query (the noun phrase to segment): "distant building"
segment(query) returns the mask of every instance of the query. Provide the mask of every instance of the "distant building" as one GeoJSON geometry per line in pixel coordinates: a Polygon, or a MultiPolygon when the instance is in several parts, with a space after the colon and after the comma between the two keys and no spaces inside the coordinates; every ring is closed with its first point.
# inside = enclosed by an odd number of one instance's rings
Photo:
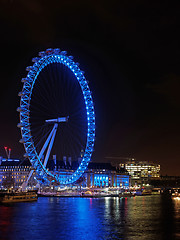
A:
{"type": "Polygon", "coordinates": [[[160,165],[158,164],[150,163],[146,161],[137,161],[134,159],[130,159],[123,163],[118,164],[121,168],[125,168],[131,177],[131,184],[134,185],[140,185],[149,183],[151,179],[159,179],[160,177],[160,165]]]}
{"type": "Polygon", "coordinates": [[[162,176],[158,179],[152,179],[151,184],[156,187],[164,188],[168,189],[169,188],[180,188],[180,176],[169,176],[165,175],[167,176],[162,176]]]}

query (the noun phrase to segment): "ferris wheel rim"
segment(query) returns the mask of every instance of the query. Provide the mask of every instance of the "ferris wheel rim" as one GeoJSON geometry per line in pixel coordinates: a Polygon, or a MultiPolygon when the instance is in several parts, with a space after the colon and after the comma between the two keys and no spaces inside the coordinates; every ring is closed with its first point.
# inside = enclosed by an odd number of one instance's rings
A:
{"type": "Polygon", "coordinates": [[[27,67],[26,70],[29,71],[26,78],[22,78],[23,86],[23,90],[18,94],[21,98],[20,103],[20,107],[17,109],[20,113],[20,121],[19,126],[21,130],[22,139],[20,141],[24,146],[27,155],[33,167],[42,178],[44,181],[48,181],[48,177],[52,177],[61,185],[65,185],[70,184],[74,182],[80,178],[86,169],[91,158],[93,150],[95,138],[95,117],[93,100],[91,94],[86,78],[84,76],[84,72],[80,70],[79,65],[72,60],[72,56],[67,56],[65,51],[61,51],[58,49],[48,49],[44,52],[39,52],[40,58],[33,58],[34,66],[27,67]],[[60,179],[59,175],[54,175],[44,167],[41,161],[38,156],[32,137],[31,132],[29,110],[31,103],[31,97],[33,89],[35,83],[37,78],[42,70],[47,66],[53,63],[60,63],[67,67],[72,71],[76,79],[79,83],[82,91],[86,109],[87,129],[87,136],[85,152],[81,162],[77,170],[71,175],[64,180],[60,179]]]}

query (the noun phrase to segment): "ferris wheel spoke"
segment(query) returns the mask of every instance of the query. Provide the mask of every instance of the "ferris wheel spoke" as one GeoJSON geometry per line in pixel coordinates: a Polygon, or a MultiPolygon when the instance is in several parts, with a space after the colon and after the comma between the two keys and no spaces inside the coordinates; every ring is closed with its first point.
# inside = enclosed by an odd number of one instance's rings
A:
{"type": "Polygon", "coordinates": [[[42,147],[42,146],[46,140],[51,131],[52,130],[50,130],[46,128],[42,128],[40,129],[38,128],[36,132],[36,134],[37,135],[33,136],[33,140],[35,145],[37,149],[37,152],[39,152],[42,147]]]}
{"type": "MultiPolygon", "coordinates": [[[[34,104],[35,103],[34,105],[39,104],[45,106],[49,105],[51,102],[51,98],[45,97],[46,95],[47,97],[47,93],[49,96],[49,93],[45,87],[43,86],[41,89],[36,83],[35,87],[37,88],[35,92],[33,92],[32,96],[34,100],[34,104]]],[[[31,101],[33,101],[32,99],[31,101]]]]}
{"type": "MultiPolygon", "coordinates": [[[[52,81],[47,81],[52,78],[50,76],[50,75],[47,77],[49,78],[47,78],[45,83],[47,84],[44,86],[44,87],[47,93],[50,97],[49,96],[49,100],[52,100],[50,101],[56,103],[56,99],[57,100],[55,96],[57,86],[55,86],[55,88],[52,87],[52,81]],[[53,88],[55,90],[52,91],[53,88]]],[[[49,74],[49,70],[48,72],[47,70],[48,74],[49,74]]]]}
{"type": "Polygon", "coordinates": [[[87,128],[86,130],[85,128],[81,126],[76,124],[77,123],[71,123],[71,127],[72,131],[76,131],[77,134],[80,134],[85,135],[85,132],[87,132],[87,128]]]}
{"type": "Polygon", "coordinates": [[[78,148],[81,149],[83,145],[81,141],[78,139],[80,139],[77,134],[75,138],[74,135],[72,133],[72,129],[70,129],[68,128],[69,133],[71,133],[70,137],[71,136],[70,138],[69,136],[69,138],[71,142],[71,144],[73,144],[80,147],[78,148]]]}

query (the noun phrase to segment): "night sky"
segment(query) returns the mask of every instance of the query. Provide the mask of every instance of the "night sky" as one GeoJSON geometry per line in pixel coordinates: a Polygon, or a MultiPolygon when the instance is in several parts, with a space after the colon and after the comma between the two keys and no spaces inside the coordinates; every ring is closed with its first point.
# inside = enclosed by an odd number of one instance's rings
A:
{"type": "Polygon", "coordinates": [[[0,155],[5,157],[4,146],[6,145],[12,148],[12,156],[21,158],[24,152],[23,146],[19,143],[20,131],[16,126],[19,121],[19,116],[15,109],[19,106],[18,92],[22,89],[21,78],[26,76],[25,68],[32,64],[31,59],[39,54],[37,52],[50,48],[59,48],[67,51],[69,55],[73,55],[75,60],[80,63],[80,68],[85,71],[85,75],[89,82],[95,104],[96,120],[96,139],[95,150],[93,154],[93,161],[104,161],[106,157],[133,157],[139,160],[151,161],[161,164],[162,174],[175,175],[180,175],[180,97],[179,93],[180,87],[180,70],[179,66],[180,52],[180,13],[179,1],[146,1],[142,0],[136,1],[131,0],[117,1],[95,1],[91,0],[81,1],[68,0],[46,1],[0,0],[0,41],[1,45],[0,54],[1,58],[0,95],[0,155]]]}

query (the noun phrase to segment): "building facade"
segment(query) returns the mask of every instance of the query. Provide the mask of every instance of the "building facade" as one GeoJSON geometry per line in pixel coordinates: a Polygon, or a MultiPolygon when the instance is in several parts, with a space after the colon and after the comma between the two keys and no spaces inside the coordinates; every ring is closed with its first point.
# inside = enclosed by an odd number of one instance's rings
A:
{"type": "Polygon", "coordinates": [[[109,187],[128,188],[130,185],[130,175],[122,171],[120,171],[114,167],[109,163],[98,163],[90,162],[87,170],[84,175],[86,179],[85,183],[87,187],[109,187]]]}
{"type": "Polygon", "coordinates": [[[1,158],[0,163],[0,188],[16,188],[16,189],[20,187],[24,181],[26,181],[28,176],[31,169],[31,166],[29,162],[27,161],[21,161],[17,159],[5,159],[1,158]]]}
{"type": "MultiPolygon", "coordinates": [[[[90,162],[87,169],[83,175],[74,185],[80,185],[84,187],[93,187],[102,188],[109,187],[128,188],[130,185],[130,181],[131,177],[128,173],[114,167],[109,163],[98,163],[90,162]]],[[[30,162],[28,160],[22,161],[15,159],[0,159],[0,188],[10,188],[12,187],[17,189],[27,180],[30,170],[32,170],[30,162]]],[[[60,177],[65,178],[70,175],[76,170],[79,165],[80,161],[63,161],[49,160],[47,166],[48,170],[58,174],[60,177]]],[[[32,187],[36,186],[37,182],[36,177],[36,173],[35,170],[32,177],[31,177],[28,185],[32,187]]]]}
{"type": "Polygon", "coordinates": [[[130,159],[124,163],[120,163],[119,166],[125,168],[127,172],[131,175],[131,182],[132,186],[135,185],[140,185],[149,183],[152,179],[159,179],[160,177],[160,165],[158,164],[150,163],[146,161],[137,161],[134,159],[130,159]]]}

